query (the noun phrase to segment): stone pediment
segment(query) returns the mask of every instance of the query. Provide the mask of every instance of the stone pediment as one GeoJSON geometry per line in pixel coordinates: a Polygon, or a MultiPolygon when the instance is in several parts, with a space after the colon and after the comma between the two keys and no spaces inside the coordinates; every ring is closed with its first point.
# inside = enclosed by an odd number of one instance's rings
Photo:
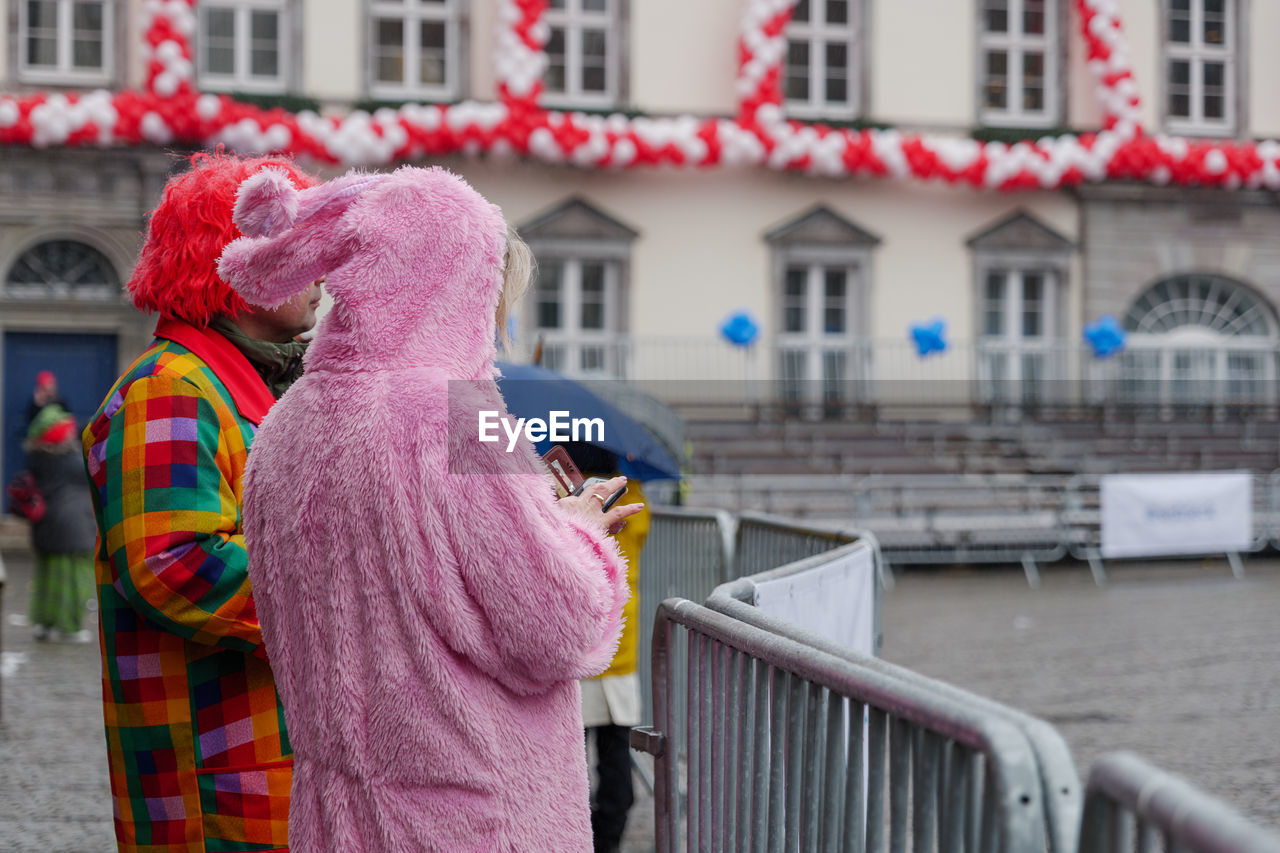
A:
{"type": "Polygon", "coordinates": [[[982,251],[1010,251],[1063,252],[1075,249],[1073,242],[1028,213],[1020,210],[993,225],[987,227],[966,242],[972,249],[982,251]]]}
{"type": "Polygon", "coordinates": [[[638,232],[580,198],[574,197],[527,221],[517,229],[525,240],[566,239],[590,240],[631,241],[638,237],[638,232]]]}
{"type": "Polygon", "coordinates": [[[764,238],[770,243],[778,245],[804,244],[849,247],[874,247],[881,242],[879,237],[821,205],[796,218],[767,232],[764,238]]]}

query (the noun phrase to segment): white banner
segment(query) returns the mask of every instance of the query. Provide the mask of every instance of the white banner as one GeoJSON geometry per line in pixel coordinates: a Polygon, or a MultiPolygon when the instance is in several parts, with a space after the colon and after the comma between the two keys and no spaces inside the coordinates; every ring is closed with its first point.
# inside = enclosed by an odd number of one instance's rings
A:
{"type": "Polygon", "coordinates": [[[833,561],[809,570],[757,583],[755,605],[763,612],[867,655],[875,655],[875,628],[876,576],[873,553],[870,548],[863,547],[833,561]]]}
{"type": "Polygon", "coordinates": [[[1252,474],[1246,471],[1129,475],[1105,475],[1101,481],[1101,553],[1104,558],[1230,553],[1248,550],[1252,543],[1252,474]]]}

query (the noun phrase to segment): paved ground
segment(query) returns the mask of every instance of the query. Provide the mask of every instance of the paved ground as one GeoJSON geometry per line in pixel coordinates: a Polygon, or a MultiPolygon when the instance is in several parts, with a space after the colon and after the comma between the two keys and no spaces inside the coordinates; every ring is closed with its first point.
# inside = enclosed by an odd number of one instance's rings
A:
{"type": "Polygon", "coordinates": [[[1049,569],[1040,590],[1028,590],[1019,570],[923,572],[907,574],[883,601],[884,658],[1029,711],[1057,725],[1071,749],[1083,778],[1096,756],[1115,749],[1133,750],[1157,765],[1184,776],[1259,821],[1280,826],[1280,561],[1247,562],[1245,580],[1234,580],[1224,560],[1161,565],[1117,564],[1110,567],[1111,584],[1099,590],[1084,567],[1049,569]]]}
{"type": "MultiPolygon", "coordinates": [[[[1112,566],[1112,585],[1098,590],[1085,568],[1050,568],[1039,591],[1030,591],[1017,570],[912,572],[884,600],[885,658],[1029,710],[1058,725],[1084,771],[1096,755],[1115,748],[1131,749],[1193,780],[1259,820],[1280,826],[1280,619],[1280,561],[1248,562],[1246,581],[1234,581],[1223,561],[1209,565],[1112,566]]],[[[3,601],[3,721],[0,725],[0,852],[95,853],[113,849],[100,712],[97,647],[34,644],[27,629],[10,624],[9,615],[24,612],[30,558],[6,552],[9,578],[3,601]]],[[[642,790],[623,853],[652,850],[652,803],[642,790]]]]}

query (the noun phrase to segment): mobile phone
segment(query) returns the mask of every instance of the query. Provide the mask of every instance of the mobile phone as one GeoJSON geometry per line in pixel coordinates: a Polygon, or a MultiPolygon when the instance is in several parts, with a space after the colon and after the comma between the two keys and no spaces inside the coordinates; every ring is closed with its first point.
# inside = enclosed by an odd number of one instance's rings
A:
{"type": "MultiPolygon", "coordinates": [[[[627,491],[627,487],[625,484],[607,497],[602,504],[601,512],[608,512],[623,496],[627,491]]],[[[573,494],[580,494],[587,488],[595,484],[600,483],[607,482],[608,478],[598,477],[590,477],[583,482],[573,494]]]]}
{"type": "Polygon", "coordinates": [[[579,493],[583,487],[584,477],[565,449],[558,445],[553,447],[541,457],[553,478],[558,498],[579,493]]]}

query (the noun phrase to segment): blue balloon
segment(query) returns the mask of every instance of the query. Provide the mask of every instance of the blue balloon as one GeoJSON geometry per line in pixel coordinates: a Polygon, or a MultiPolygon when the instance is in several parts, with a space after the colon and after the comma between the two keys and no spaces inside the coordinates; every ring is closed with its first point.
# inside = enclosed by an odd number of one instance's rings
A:
{"type": "Polygon", "coordinates": [[[730,342],[736,346],[743,347],[748,347],[755,341],[759,333],[758,325],[748,312],[742,311],[730,316],[722,325],[720,329],[721,334],[730,342]]]}
{"type": "Polygon", "coordinates": [[[933,353],[941,353],[946,351],[948,345],[945,338],[946,330],[945,320],[938,318],[927,324],[913,324],[910,329],[910,335],[915,345],[919,356],[926,357],[933,353]]]}
{"type": "Polygon", "coordinates": [[[1091,347],[1096,357],[1105,359],[1124,349],[1127,333],[1114,315],[1107,314],[1101,316],[1097,321],[1085,325],[1083,332],[1084,339],[1091,347]]]}

